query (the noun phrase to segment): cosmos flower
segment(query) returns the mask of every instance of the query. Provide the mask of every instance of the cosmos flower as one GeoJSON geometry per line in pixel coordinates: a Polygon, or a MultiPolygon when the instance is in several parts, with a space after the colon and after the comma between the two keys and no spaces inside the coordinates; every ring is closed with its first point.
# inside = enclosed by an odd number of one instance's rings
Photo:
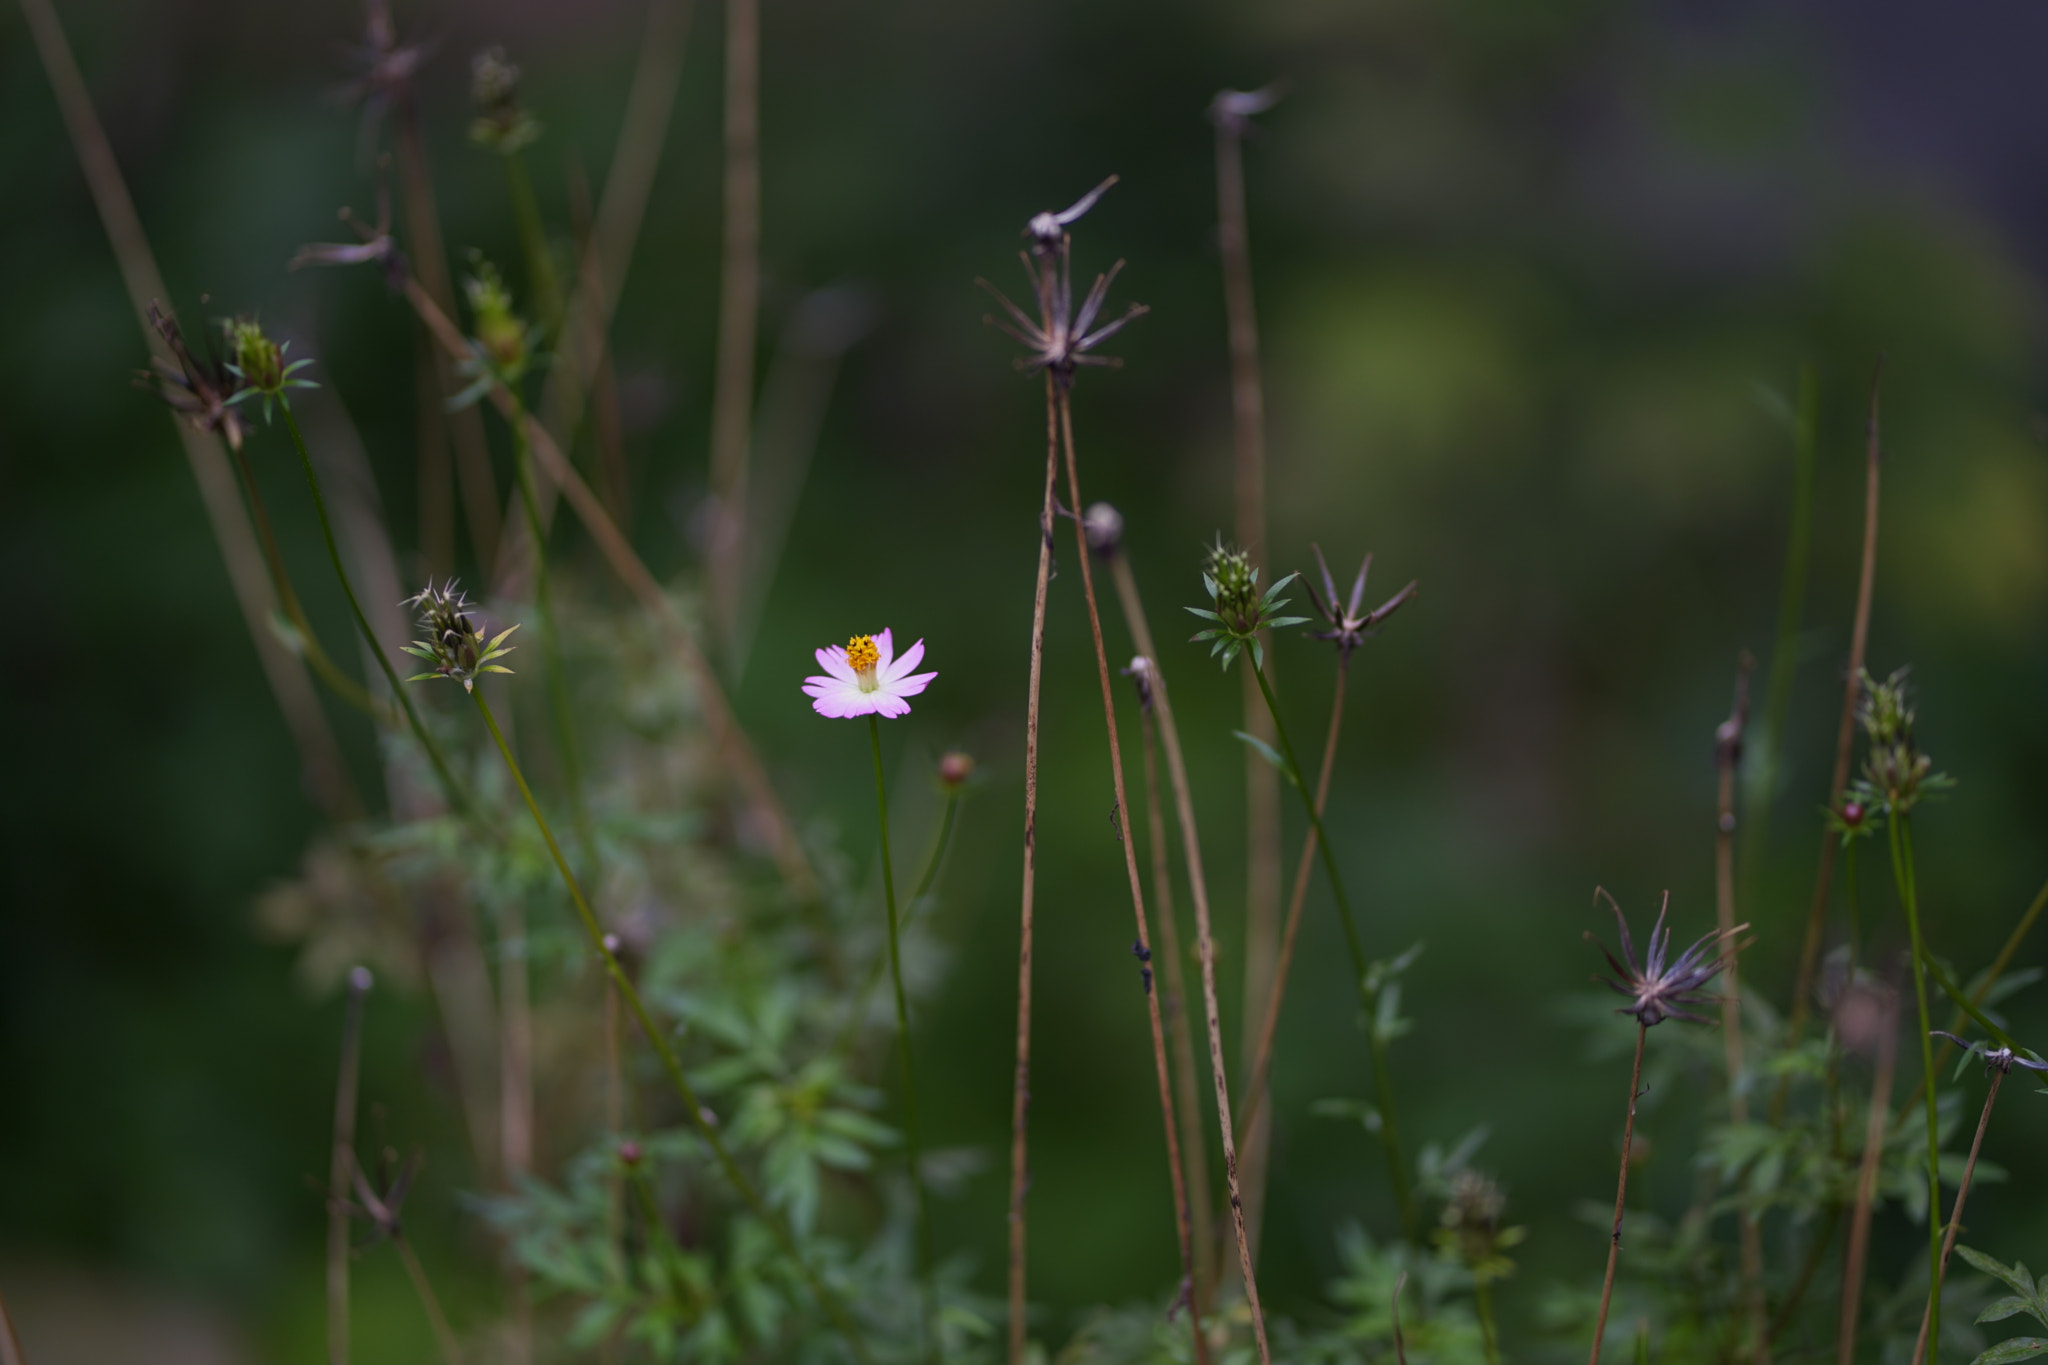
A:
{"type": "Polygon", "coordinates": [[[1599,945],[1616,977],[1595,979],[1632,1002],[1617,1012],[1634,1016],[1646,1028],[1671,1017],[1704,1024],[1709,1021],[1688,1009],[1717,1002],[1717,998],[1702,989],[1722,970],[1720,951],[1724,941],[1748,927],[1746,923],[1725,931],[1710,931],[1675,959],[1669,962],[1670,929],[1664,924],[1668,893],[1650,937],[1644,962],[1638,966],[1634,945],[1619,905],[1602,889],[1596,893],[1612,907],[1618,922],[1622,956],[1621,961],[1589,933],[1585,937],[1599,945]]]}
{"type": "Polygon", "coordinates": [[[826,676],[807,677],[801,690],[813,699],[814,710],[829,718],[853,718],[872,714],[891,719],[910,713],[909,697],[922,693],[937,673],[912,673],[924,656],[924,642],[920,639],[899,658],[895,656],[891,631],[886,628],[874,636],[855,635],[846,647],[832,646],[816,650],[816,657],[826,676]]]}

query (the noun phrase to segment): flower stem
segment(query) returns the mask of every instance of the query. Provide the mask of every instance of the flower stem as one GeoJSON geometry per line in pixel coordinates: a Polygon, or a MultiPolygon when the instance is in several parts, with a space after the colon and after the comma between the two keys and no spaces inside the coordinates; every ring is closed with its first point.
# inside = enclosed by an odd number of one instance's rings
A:
{"type": "Polygon", "coordinates": [[[1933,1052],[1925,980],[1924,949],[1917,903],[1917,886],[1908,814],[1898,810],[1895,793],[1887,826],[1894,875],[1910,932],[1922,1065],[1924,1107],[1927,1129],[1926,1159],[1929,1196],[1930,1286],[1928,1306],[1930,1341],[1937,1341],[1940,1327],[1939,1287],[1941,1254],[1941,1227],[1937,1217],[1939,1206],[1939,1152],[1937,1098],[1935,1090],[1933,1052]]]}
{"type": "Polygon", "coordinates": [[[886,792],[877,716],[868,714],[877,800],[883,882],[888,921],[889,960],[897,1022],[898,1057],[903,1079],[907,1159],[917,1219],[917,1256],[925,1303],[919,1322],[926,1359],[935,1359],[933,1333],[934,1296],[930,1226],[921,1165],[921,1143],[908,1008],[901,965],[899,923],[890,846],[886,792]]]}
{"type": "Polygon", "coordinates": [[[486,724],[567,889],[583,929],[656,1054],[683,1103],[688,1123],[711,1150],[725,1177],[751,1213],[766,1226],[782,1251],[792,1259],[820,1306],[841,1333],[855,1359],[865,1365],[869,1358],[861,1333],[836,1294],[826,1286],[809,1259],[801,1253],[784,1219],[767,1205],[728,1149],[708,1110],[701,1105],[664,1030],[652,1016],[639,992],[606,942],[602,928],[581,889],[480,689],[469,694],[486,724]]]}
{"type": "MultiPolygon", "coordinates": [[[[1277,1026],[1299,931],[1309,881],[1320,842],[1317,829],[1313,824],[1305,835],[1281,940],[1279,959],[1265,1009],[1249,1085],[1237,1123],[1240,1132],[1248,1128],[1257,1115],[1266,1091],[1277,1026]]],[[[1325,809],[1339,737],[1348,676],[1348,654],[1340,651],[1324,752],[1313,803],[1318,815],[1325,809]]]]}
{"type": "Polygon", "coordinates": [[[1501,1365],[1498,1337],[1492,1298],[1490,1281],[1482,1276],[1474,1283],[1474,1304],[1482,1334],[1482,1341],[1486,1365],[1501,1365]]]}
{"type": "Polygon", "coordinates": [[[285,425],[299,454],[331,562],[369,652],[379,665],[415,736],[428,757],[450,803],[464,815],[480,818],[479,811],[466,788],[456,779],[439,746],[424,725],[370,625],[355,592],[338,547],[321,484],[306,443],[289,405],[280,403],[285,425]]]}
{"type": "Polygon", "coordinates": [[[1620,1247],[1620,1237],[1624,1214],[1626,1189],[1632,1146],[1633,1125],[1640,1092],[1640,1077],[1647,1027],[1639,1022],[1630,1086],[1626,1120],[1620,1162],[1615,1210],[1604,1282],[1591,1350],[1589,1365],[1599,1365],[1620,1247]]]}
{"type": "MultiPolygon", "coordinates": [[[[903,927],[908,928],[935,879],[949,845],[959,799],[958,792],[950,790],[945,793],[945,804],[940,826],[917,886],[903,912],[903,927]]],[[[866,1018],[869,998],[879,984],[888,959],[877,957],[866,978],[856,990],[849,1005],[846,1020],[831,1049],[832,1056],[843,1058],[851,1052],[866,1018]]]]}
{"type": "Polygon", "coordinates": [[[1274,721],[1275,732],[1295,788],[1301,796],[1321,859],[1339,910],[1356,985],[1366,1012],[1366,1029],[1373,1062],[1376,1095],[1381,1119],[1381,1138],[1404,1235],[1411,1244],[1420,1244],[1420,1228],[1408,1177],[1391,1080],[1386,1040],[1374,1024],[1378,994],[1368,983],[1368,968],[1356,925],[1316,800],[1311,796],[1276,702],[1262,670],[1253,662],[1251,669],[1274,721]]]}
{"type": "MultiPolygon", "coordinates": [[[[1980,982],[1971,994],[1971,1007],[1980,1007],[1999,980],[2024,940],[2048,905],[2048,883],[2044,883],[2012,931],[1980,982]]],[[[1949,1033],[1960,1033],[1966,1021],[1966,1012],[1957,1007],[1946,1027],[1949,1033]]],[[[1936,1055],[1936,1068],[1944,1067],[1954,1049],[1954,1044],[1945,1040],[1936,1055]]],[[[1921,1096],[1915,1090],[1903,1109],[1909,1111],[1921,1096]]]]}
{"type": "MultiPolygon", "coordinates": [[[[1123,851],[1136,934],[1134,950],[1143,963],[1152,959],[1140,872],[1131,830],[1112,685],[1093,583],[1092,557],[1084,525],[1078,517],[1074,521],[1076,545],[1102,697],[1114,795],[1117,836],[1123,851]]],[[[1148,971],[1144,982],[1182,1269],[1194,1295],[1194,1263],[1187,1197],[1160,1004],[1148,971]]],[[[1069,391],[1061,388],[1058,405],[1070,496],[1075,509],[1082,508],[1069,391]]],[[[1271,1361],[1265,1327],[1252,1279],[1247,1247],[1246,1285],[1261,1365],[1271,1361]]],[[[1205,1361],[1206,1346],[1200,1327],[1203,1306],[1197,1296],[1191,1303],[1193,1342],[1197,1362],[1205,1361]]],[[[1226,1102],[1218,1111],[1227,1125],[1230,1112],[1226,1102]]],[[[1241,1206],[1241,1198],[1233,1191],[1233,1206],[1241,1206]]]]}
{"type": "Polygon", "coordinates": [[[503,155],[508,191],[516,227],[527,262],[530,288],[536,313],[547,337],[557,338],[562,318],[561,296],[533,186],[522,155],[515,151],[503,155]]]}
{"type": "MultiPolygon", "coordinates": [[[[1933,1276],[1933,1285],[1930,1302],[1938,1301],[1945,1272],[1945,1265],[1958,1236],[1961,1217],[1988,1124],[2005,1072],[2004,1068],[1994,1067],[1991,1071],[1990,1085],[1940,1249],[1933,1276]]],[[[1928,1356],[1931,1327],[1930,1318],[1924,1314],[1911,1365],[1920,1365],[1928,1356]]]]}
{"type": "Polygon", "coordinates": [[[461,1365],[464,1359],[458,1340],[449,1323],[438,1299],[410,1241],[400,1228],[393,1231],[391,1239],[418,1297],[429,1318],[444,1365],[461,1365]]]}
{"type": "Polygon", "coordinates": [[[1058,448],[1054,379],[1046,374],[1047,451],[1029,656],[1024,765],[1024,822],[1016,1047],[1012,1099],[1011,1163],[1008,1220],[1008,1325],[1007,1358],[1010,1365],[1024,1365],[1026,1338],[1026,1226],[1025,1199],[1029,1183],[1027,1157],[1034,914],[1036,813],[1041,684],[1045,620],[1052,551],[1058,448]]]}

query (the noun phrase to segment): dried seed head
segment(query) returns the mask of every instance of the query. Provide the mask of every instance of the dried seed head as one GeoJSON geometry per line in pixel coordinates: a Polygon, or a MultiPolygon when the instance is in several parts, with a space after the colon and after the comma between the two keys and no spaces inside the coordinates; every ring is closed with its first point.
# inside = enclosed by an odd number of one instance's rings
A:
{"type": "Polygon", "coordinates": [[[1312,543],[1323,586],[1323,597],[1318,597],[1313,583],[1307,585],[1310,598],[1315,609],[1332,628],[1315,633],[1315,638],[1333,642],[1345,659],[1377,630],[1380,623],[1418,593],[1418,583],[1414,580],[1377,608],[1361,614],[1361,608],[1372,557],[1370,553],[1365,556],[1347,601],[1340,605],[1335,585],[1319,546],[1312,543]]]}
{"type": "Polygon", "coordinates": [[[170,362],[154,359],[151,369],[137,375],[137,385],[153,392],[192,427],[203,433],[220,435],[239,452],[245,429],[235,405],[243,384],[237,374],[214,353],[202,361],[186,346],[177,323],[152,301],[148,317],[174,359],[170,362]]]}
{"type": "Polygon", "coordinates": [[[1143,305],[1131,304],[1121,316],[1097,326],[1110,285],[1124,264],[1118,260],[1107,273],[1098,276],[1077,311],[1072,301],[1071,240],[1063,234],[1054,247],[1020,255],[1038,312],[1034,319],[984,279],[976,282],[1002,306],[1008,320],[985,315],[984,321],[1011,336],[1027,349],[1015,364],[1022,371],[1047,370],[1063,389],[1071,386],[1076,370],[1082,366],[1115,367],[1122,363],[1115,358],[1092,354],[1095,348],[1149,310],[1143,305]]]}
{"type": "Polygon", "coordinates": [[[1704,1024],[1709,1020],[1689,1010],[1719,1001],[1703,989],[1721,970],[1721,949],[1728,940],[1748,927],[1746,923],[1724,931],[1709,931],[1674,960],[1669,960],[1670,930],[1664,923],[1668,905],[1668,891],[1649,939],[1643,960],[1639,964],[1626,921],[1616,901],[1602,889],[1596,889],[1596,896],[1612,906],[1618,925],[1622,957],[1618,958],[1588,931],[1585,937],[1599,946],[1615,976],[1594,978],[1632,1002],[1616,1012],[1633,1016],[1646,1028],[1671,1017],[1704,1024]]]}
{"type": "Polygon", "coordinates": [[[1058,249],[1066,235],[1066,229],[1089,211],[1108,189],[1116,183],[1119,177],[1112,174],[1066,209],[1058,212],[1042,212],[1033,216],[1027,223],[1024,234],[1031,239],[1034,254],[1049,255],[1058,249]]]}
{"type": "Polygon", "coordinates": [[[1141,708],[1149,712],[1153,706],[1155,673],[1152,662],[1142,655],[1133,656],[1129,665],[1121,671],[1123,675],[1132,678],[1141,708]]]}
{"type": "Polygon", "coordinates": [[[542,128],[521,105],[518,98],[521,70],[508,59],[503,47],[493,46],[476,53],[471,62],[471,96],[478,113],[469,130],[472,143],[509,155],[534,142],[542,128]]]}

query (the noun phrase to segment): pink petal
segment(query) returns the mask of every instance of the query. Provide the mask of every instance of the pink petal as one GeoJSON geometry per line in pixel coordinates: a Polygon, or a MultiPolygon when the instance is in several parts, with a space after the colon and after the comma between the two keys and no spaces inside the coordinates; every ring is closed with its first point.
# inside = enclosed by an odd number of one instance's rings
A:
{"type": "Polygon", "coordinates": [[[921,638],[892,666],[883,668],[880,673],[881,680],[886,683],[891,682],[913,670],[922,659],[924,654],[924,643],[921,638]]]}
{"type": "Polygon", "coordinates": [[[894,655],[892,632],[886,628],[872,636],[878,652],[877,673],[882,677],[886,677],[894,655]]]}
{"type": "Polygon", "coordinates": [[[854,673],[846,661],[846,650],[838,645],[816,649],[815,654],[820,666],[831,676],[850,683],[855,681],[854,673]]]}
{"type": "Polygon", "coordinates": [[[818,714],[831,718],[850,718],[868,713],[868,694],[862,694],[857,691],[834,690],[817,695],[813,703],[814,709],[818,714]]]}
{"type": "Polygon", "coordinates": [[[876,702],[872,709],[883,718],[895,718],[909,713],[911,709],[910,704],[901,697],[885,692],[871,694],[876,702]]]}
{"type": "Polygon", "coordinates": [[[895,696],[904,697],[919,695],[937,675],[935,671],[894,680],[889,685],[889,689],[895,696]]]}

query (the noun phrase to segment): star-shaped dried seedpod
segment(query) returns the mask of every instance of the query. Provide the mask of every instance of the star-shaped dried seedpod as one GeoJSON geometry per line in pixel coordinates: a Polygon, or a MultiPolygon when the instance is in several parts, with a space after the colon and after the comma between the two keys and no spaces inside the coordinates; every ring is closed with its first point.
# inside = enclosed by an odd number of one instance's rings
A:
{"type": "Polygon", "coordinates": [[[1669,961],[1670,930],[1664,923],[1668,906],[1668,891],[1651,934],[1643,961],[1638,965],[1633,941],[1619,905],[1604,889],[1596,888],[1596,896],[1610,904],[1617,919],[1622,955],[1620,960],[1589,932],[1584,937],[1599,946],[1616,976],[1594,979],[1632,1002],[1616,1012],[1633,1016],[1646,1029],[1672,1017],[1700,1024],[1709,1020],[1688,1010],[1720,1002],[1702,989],[1721,971],[1721,948],[1726,941],[1749,927],[1746,923],[1724,931],[1716,929],[1703,936],[1676,959],[1669,961]]]}
{"type": "Polygon", "coordinates": [[[235,405],[244,383],[227,362],[214,354],[202,361],[188,349],[177,323],[154,301],[149,307],[149,319],[176,363],[154,359],[150,370],[138,373],[136,384],[154,393],[197,431],[220,435],[238,452],[246,430],[235,405]]]}
{"type": "Polygon", "coordinates": [[[1010,321],[985,315],[984,321],[1011,336],[1026,348],[1027,354],[1017,359],[1017,368],[1024,371],[1048,370],[1063,389],[1071,386],[1075,370],[1081,366],[1118,367],[1120,359],[1092,354],[1096,347],[1150,309],[1141,304],[1130,304],[1121,316],[1098,326],[1108,289],[1125,262],[1118,260],[1107,273],[1098,276],[1077,311],[1072,302],[1071,239],[1063,234],[1052,251],[1019,253],[1039,311],[1035,320],[983,278],[975,282],[992,295],[1008,314],[1010,321]]]}
{"type": "Polygon", "coordinates": [[[1319,545],[1312,543],[1323,585],[1323,595],[1319,598],[1313,584],[1306,585],[1313,607],[1333,628],[1315,633],[1315,638],[1333,642],[1345,658],[1375,632],[1379,624],[1418,592],[1418,581],[1413,580],[1380,606],[1361,615],[1360,609],[1373,556],[1369,552],[1365,557],[1346,603],[1340,609],[1335,585],[1319,545]]]}
{"type": "Polygon", "coordinates": [[[1986,1063],[1988,1072],[1991,1068],[2007,1074],[2015,1065],[2037,1072],[2048,1072],[2048,1063],[2022,1056],[2011,1046],[1990,1047],[1981,1041],[1969,1041],[1943,1030],[1930,1030],[1930,1035],[1944,1038],[1964,1048],[1967,1053],[1982,1056],[1986,1063]]]}
{"type": "Polygon", "coordinates": [[[377,193],[378,215],[374,225],[365,223],[346,207],[340,210],[339,218],[359,236],[358,243],[313,243],[302,246],[287,265],[293,270],[308,266],[344,266],[368,263],[380,265],[387,287],[393,294],[402,293],[409,275],[408,263],[393,234],[391,200],[388,185],[380,176],[377,193]]]}
{"type": "Polygon", "coordinates": [[[1256,91],[1220,90],[1207,110],[1210,120],[1225,131],[1240,136],[1252,129],[1251,118],[1274,107],[1285,93],[1285,81],[1276,81],[1256,91]]]}

